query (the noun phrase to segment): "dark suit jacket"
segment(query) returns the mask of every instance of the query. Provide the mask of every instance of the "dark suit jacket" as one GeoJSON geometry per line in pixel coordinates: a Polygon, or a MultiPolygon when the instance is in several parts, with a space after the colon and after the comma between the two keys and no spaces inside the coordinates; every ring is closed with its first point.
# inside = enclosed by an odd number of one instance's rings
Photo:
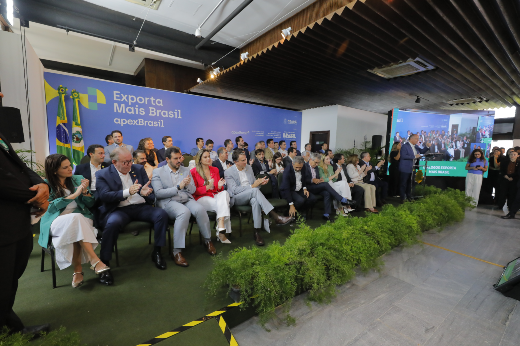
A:
{"type": "MultiPolygon", "coordinates": [[[[343,172],[347,179],[347,183],[351,183],[352,182],[351,179],[347,173],[346,164],[343,164],[342,166],[343,172]]],[[[332,164],[334,172],[336,172],[338,165],[335,163],[332,164]]],[[[341,173],[340,175],[338,175],[337,181],[341,181],[342,179],[341,173]]]]}
{"type": "MultiPolygon", "coordinates": [[[[96,172],[96,200],[98,200],[101,205],[99,208],[99,223],[103,228],[106,223],[109,214],[117,208],[120,202],[126,200],[123,196],[123,186],[117,170],[113,164],[110,167],[96,172]]],[[[133,164],[129,173],[133,183],[137,179],[141,185],[145,185],[149,180],[145,170],[142,165],[133,164]]],[[[155,194],[152,192],[149,196],[143,197],[147,204],[153,204],[155,200],[155,194]]]]}
{"type": "Polygon", "coordinates": [[[254,176],[257,176],[262,170],[266,175],[268,171],[270,171],[269,165],[267,160],[264,159],[263,162],[266,168],[266,170],[263,170],[259,160],[257,159],[256,158],[252,165],[254,176]]]}
{"type": "MultiPolygon", "coordinates": [[[[248,150],[249,149],[245,149],[245,148],[243,149],[246,155],[247,160],[249,163],[250,158],[250,154],[248,150]]],[[[234,150],[238,149],[238,148],[238,146],[233,149],[234,150]]],[[[227,158],[230,159],[230,157],[227,158]]]]}
{"type": "Polygon", "coordinates": [[[287,156],[283,158],[283,160],[285,167],[291,166],[292,165],[292,161],[290,157],[288,156],[287,156]]]}
{"type": "MultiPolygon", "coordinates": [[[[90,164],[90,160],[88,163],[77,165],[75,171],[75,175],[82,175],[84,178],[89,180],[89,187],[91,187],[92,180],[90,164]]],[[[101,162],[101,169],[105,168],[109,166],[107,163],[103,162],[102,164],[101,162]]]]}
{"type": "Polygon", "coordinates": [[[297,155],[295,156],[301,156],[301,152],[298,150],[296,150],[297,155]]]}
{"type": "MultiPolygon", "coordinates": [[[[411,143],[407,142],[401,146],[401,151],[399,163],[399,171],[406,173],[412,173],[414,164],[416,159],[414,155],[413,150],[411,146],[411,143]]],[[[423,154],[430,150],[428,147],[420,148],[419,146],[415,145],[416,152],[419,154],[423,154]]],[[[361,160],[360,165],[361,167],[361,160]]]]}
{"type": "MultiPolygon", "coordinates": [[[[220,177],[221,179],[225,177],[224,176],[225,171],[222,166],[219,159],[218,159],[214,161],[213,160],[212,166],[218,168],[220,177]]],[[[226,161],[226,163],[229,163],[233,165],[233,163],[229,161],[226,161]]]]}
{"type": "Polygon", "coordinates": [[[165,161],[165,151],[166,149],[164,147],[156,151],[157,158],[159,163],[165,161]]]}
{"type": "MultiPolygon", "coordinates": [[[[311,170],[314,169],[316,178],[319,179],[320,177],[318,166],[317,166],[314,168],[312,168],[308,162],[306,163],[305,163],[302,169],[302,172],[306,171],[305,172],[305,182],[307,186],[311,186],[312,182],[312,175],[311,170]]],[[[302,180],[303,178],[303,172],[302,174],[302,180]]]]}
{"type": "MultiPolygon", "coordinates": [[[[370,180],[371,174],[369,173],[374,173],[375,178],[376,180],[379,179],[375,166],[372,166],[372,169],[368,171],[367,172],[367,173],[363,179],[363,182],[368,183],[370,180]]],[[[359,164],[360,168],[361,168],[367,164],[363,161],[364,160],[359,159],[359,164]]]]}
{"type": "Polygon", "coordinates": [[[37,184],[44,183],[43,179],[34,172],[28,168],[18,156],[13,148],[1,132],[0,137],[8,145],[9,153],[0,147],[0,216],[2,223],[0,230],[0,246],[4,246],[18,241],[31,234],[30,213],[31,206],[26,204],[27,201],[35,196],[37,193],[28,189],[37,184]]]}
{"type": "MultiPolygon", "coordinates": [[[[296,178],[294,169],[291,164],[290,166],[286,167],[283,173],[282,183],[280,189],[280,193],[282,198],[287,200],[291,204],[293,201],[291,193],[293,191],[295,191],[296,185],[296,178]]],[[[307,171],[304,166],[302,169],[302,190],[307,187],[306,180],[307,171]]]]}

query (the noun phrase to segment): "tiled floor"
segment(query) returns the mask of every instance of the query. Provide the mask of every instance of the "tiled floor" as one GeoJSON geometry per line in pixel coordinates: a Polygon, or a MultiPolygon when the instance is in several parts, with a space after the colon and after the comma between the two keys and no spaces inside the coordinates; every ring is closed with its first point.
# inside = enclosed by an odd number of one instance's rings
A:
{"type": "MultiPolygon", "coordinates": [[[[295,298],[291,310],[291,315],[296,318],[296,325],[289,327],[271,321],[267,326],[271,331],[264,330],[254,318],[234,328],[232,332],[241,346],[254,345],[411,345],[441,346],[486,345],[507,346],[520,345],[520,308],[515,300],[504,296],[492,288],[500,276],[502,268],[427,245],[416,245],[411,247],[395,249],[384,257],[385,266],[381,273],[372,272],[365,275],[359,275],[352,281],[339,288],[337,297],[330,304],[306,306],[303,296],[295,298]]],[[[467,211],[465,221],[446,228],[442,232],[430,231],[424,234],[422,241],[494,263],[503,265],[520,255],[520,220],[501,220],[503,212],[480,206],[477,210],[467,211]]]]}

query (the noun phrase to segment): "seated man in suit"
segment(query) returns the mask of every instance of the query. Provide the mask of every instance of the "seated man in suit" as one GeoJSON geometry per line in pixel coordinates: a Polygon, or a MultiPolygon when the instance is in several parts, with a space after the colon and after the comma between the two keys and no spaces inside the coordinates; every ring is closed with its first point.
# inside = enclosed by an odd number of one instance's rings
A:
{"type": "Polygon", "coordinates": [[[234,164],[228,160],[228,154],[227,150],[223,147],[220,147],[217,151],[218,159],[214,160],[212,166],[217,168],[219,169],[220,179],[224,178],[224,172],[234,164]]]}
{"type": "Polygon", "coordinates": [[[306,186],[309,191],[314,194],[321,194],[324,199],[324,210],[323,219],[334,222],[334,215],[331,215],[331,211],[332,197],[343,205],[349,205],[353,206],[357,203],[343,197],[337,192],[334,189],[330,184],[321,179],[318,168],[318,164],[321,159],[321,154],[317,153],[313,153],[307,163],[305,163],[304,168],[307,172],[305,176],[306,186]]]}
{"type": "Polygon", "coordinates": [[[285,225],[293,221],[292,217],[286,217],[280,216],[275,212],[273,207],[267,200],[258,187],[269,183],[268,177],[256,179],[255,180],[252,169],[247,163],[247,159],[245,153],[241,150],[236,150],[233,154],[233,160],[235,165],[225,171],[225,179],[228,187],[227,190],[229,194],[234,200],[235,205],[251,205],[254,223],[254,238],[257,245],[261,246],[265,244],[259,233],[262,226],[262,212],[266,215],[270,215],[277,225],[285,225]]]}
{"type": "Polygon", "coordinates": [[[337,181],[347,180],[347,181],[351,191],[352,198],[356,203],[357,207],[362,207],[364,204],[364,189],[360,186],[354,184],[351,179],[348,175],[344,155],[339,153],[334,155],[333,164],[332,164],[334,172],[336,171],[339,166],[341,166],[342,170],[338,176],[337,181]]]}
{"type": "Polygon", "coordinates": [[[290,143],[290,147],[294,147],[292,148],[296,149],[296,154],[297,156],[301,156],[301,154],[299,150],[297,150],[297,145],[296,141],[291,141],[290,143]]]}
{"type": "MultiPolygon", "coordinates": [[[[375,173],[377,171],[381,168],[385,161],[386,160],[382,160],[374,167],[370,166],[370,162],[371,158],[370,153],[366,152],[361,152],[360,157],[359,165],[361,169],[365,165],[367,165],[369,169],[366,175],[363,179],[364,182],[375,186],[376,188],[376,201],[377,206],[381,206],[387,203],[386,200],[388,193],[388,183],[380,179],[375,173]]],[[[418,138],[420,136],[414,135],[418,138]]]]}
{"type": "Polygon", "coordinates": [[[248,148],[246,148],[246,144],[241,136],[239,136],[235,138],[236,145],[237,145],[234,149],[234,150],[239,149],[243,149],[246,155],[248,163],[250,159],[250,154],[248,148]]]}
{"type": "Polygon", "coordinates": [[[200,150],[203,149],[204,143],[204,142],[203,138],[197,138],[196,141],[196,147],[192,149],[191,150],[190,154],[195,157],[200,150]]]}
{"type": "MultiPolygon", "coordinates": [[[[142,166],[132,164],[132,155],[127,148],[117,148],[111,152],[112,165],[96,173],[97,189],[97,199],[101,202],[99,220],[103,233],[99,259],[108,266],[112,256],[112,250],[120,232],[130,221],[145,221],[153,224],[154,229],[155,245],[151,257],[157,268],[166,270],[166,263],[161,255],[161,247],[166,245],[165,237],[168,227],[168,214],[163,209],[153,207],[155,196],[146,172],[142,166]]],[[[111,270],[101,273],[100,280],[102,284],[110,285],[114,282],[111,270]]]]}
{"type": "Polygon", "coordinates": [[[109,146],[113,144],[114,144],[114,142],[113,138],[111,134],[110,134],[106,136],[105,139],[107,146],[109,146]]]}
{"type": "Polygon", "coordinates": [[[288,153],[286,149],[287,145],[285,140],[280,140],[279,143],[279,147],[278,152],[280,152],[281,153],[283,158],[288,155],[288,153]]]}
{"type": "Polygon", "coordinates": [[[134,150],[132,146],[123,143],[123,137],[122,132],[118,130],[115,130],[111,133],[114,143],[110,145],[108,145],[104,148],[105,154],[105,160],[109,165],[111,161],[110,158],[110,153],[117,148],[125,148],[131,152],[132,154],[134,150]]]}
{"type": "MultiPolygon", "coordinates": [[[[231,139],[226,139],[224,143],[224,147],[227,153],[228,153],[227,160],[230,160],[232,156],[233,150],[233,143],[231,139]]],[[[217,154],[218,156],[218,152],[217,150],[217,154]]]]}
{"type": "Polygon", "coordinates": [[[207,139],[205,145],[205,149],[208,149],[210,152],[210,157],[212,161],[217,160],[218,158],[217,152],[213,150],[214,144],[214,143],[211,139],[207,139]]]}
{"type": "Polygon", "coordinates": [[[294,159],[297,155],[297,151],[295,148],[291,147],[288,150],[288,155],[282,159],[285,165],[285,167],[292,165],[294,159]]]}
{"type": "Polygon", "coordinates": [[[289,210],[289,216],[294,217],[297,211],[298,212],[302,213],[313,207],[316,202],[316,197],[308,191],[306,182],[307,180],[305,175],[309,173],[304,169],[305,163],[303,157],[299,156],[294,158],[291,165],[287,166],[284,171],[282,183],[280,190],[281,196],[289,202],[290,209],[289,210]]]}
{"type": "Polygon", "coordinates": [[[147,162],[146,154],[144,150],[143,150],[138,149],[134,151],[133,156],[133,163],[136,164],[143,166],[143,167],[146,172],[149,179],[151,179],[153,175],[153,170],[156,168],[152,166],[147,162]]]}
{"type": "Polygon", "coordinates": [[[322,142],[321,149],[320,148],[319,153],[323,154],[327,154],[326,153],[328,149],[328,144],[324,142],[323,144],[322,142]]]}
{"type": "Polygon", "coordinates": [[[268,161],[264,158],[264,150],[260,149],[255,150],[256,159],[251,166],[255,177],[259,174],[265,174],[269,175],[272,186],[272,198],[280,198],[278,190],[278,182],[276,174],[278,170],[273,166],[272,160],[268,161]]]}
{"type": "Polygon", "coordinates": [[[181,150],[174,146],[166,150],[166,157],[167,165],[153,171],[152,186],[154,190],[158,206],[166,211],[171,220],[175,220],[173,240],[174,244],[173,252],[171,255],[176,265],[187,267],[188,263],[182,255],[182,251],[185,247],[185,239],[191,215],[195,216],[201,234],[204,240],[206,251],[211,255],[215,255],[216,251],[211,241],[210,221],[206,209],[200,204],[195,201],[192,195],[196,189],[190,171],[185,167],[181,166],[182,158],[181,150]]]}
{"type": "Polygon", "coordinates": [[[264,149],[264,155],[266,160],[272,160],[273,157],[275,152],[276,152],[274,148],[274,141],[272,138],[267,140],[267,148],[264,149]]]}
{"type": "Polygon", "coordinates": [[[90,162],[78,165],[75,170],[75,175],[82,175],[85,179],[89,180],[89,186],[93,196],[96,197],[96,178],[95,173],[100,170],[108,166],[108,164],[104,162],[105,154],[104,148],[102,145],[94,144],[87,147],[87,154],[90,158],[90,162]]]}
{"type": "Polygon", "coordinates": [[[164,161],[165,161],[165,151],[169,148],[173,146],[172,137],[170,136],[165,136],[162,138],[162,142],[164,147],[160,149],[156,152],[158,162],[160,163],[164,161]]]}

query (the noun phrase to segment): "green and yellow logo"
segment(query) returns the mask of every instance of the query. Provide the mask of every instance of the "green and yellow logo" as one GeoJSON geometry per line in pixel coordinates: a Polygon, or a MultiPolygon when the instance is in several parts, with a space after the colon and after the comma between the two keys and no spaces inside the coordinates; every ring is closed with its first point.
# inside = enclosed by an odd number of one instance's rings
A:
{"type": "MultiPolygon", "coordinates": [[[[106,98],[104,94],[98,89],[90,87],[88,87],[86,95],[78,92],[79,96],[79,100],[82,105],[86,108],[92,110],[98,110],[98,104],[106,104],[106,98]]],[[[51,86],[45,80],[46,105],[53,99],[58,96],[58,91],[51,86]]]]}

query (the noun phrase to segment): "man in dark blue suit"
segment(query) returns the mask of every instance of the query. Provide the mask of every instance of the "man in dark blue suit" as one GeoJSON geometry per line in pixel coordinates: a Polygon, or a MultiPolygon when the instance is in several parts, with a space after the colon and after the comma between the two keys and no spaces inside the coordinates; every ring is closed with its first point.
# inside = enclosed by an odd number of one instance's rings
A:
{"type": "Polygon", "coordinates": [[[165,150],[173,146],[172,137],[170,136],[165,136],[162,138],[162,142],[164,147],[160,149],[156,152],[157,158],[159,163],[165,161],[165,150]]]}
{"type": "Polygon", "coordinates": [[[301,152],[298,150],[297,149],[297,142],[295,141],[291,141],[290,143],[290,147],[292,147],[296,149],[296,154],[297,156],[301,156],[301,152]]]}
{"type": "Polygon", "coordinates": [[[426,143],[425,147],[421,149],[417,144],[419,137],[416,135],[410,135],[408,142],[402,145],[400,153],[399,167],[400,175],[400,193],[401,203],[404,203],[407,197],[410,200],[412,197],[411,193],[412,179],[413,167],[414,163],[420,156],[428,151],[430,147],[430,143],[426,143]]]}
{"type": "Polygon", "coordinates": [[[282,184],[280,188],[280,192],[283,198],[289,202],[289,216],[294,217],[298,210],[305,211],[313,206],[316,202],[316,197],[307,190],[306,177],[307,172],[303,168],[305,164],[304,158],[300,156],[294,158],[292,165],[285,168],[283,175],[282,184]]]}
{"type": "Polygon", "coordinates": [[[107,167],[109,164],[104,162],[105,154],[103,145],[94,144],[87,147],[87,154],[90,158],[89,162],[82,164],[78,165],[75,170],[75,175],[82,175],[84,178],[89,180],[89,187],[94,197],[95,197],[97,187],[96,186],[96,178],[95,173],[100,170],[107,167]]]}
{"type": "Polygon", "coordinates": [[[234,164],[228,160],[228,152],[227,152],[225,147],[220,147],[217,151],[218,158],[217,159],[213,161],[212,166],[218,168],[219,170],[220,178],[223,179],[225,170],[232,166],[234,164]]]}
{"type": "MultiPolygon", "coordinates": [[[[168,214],[163,209],[152,207],[155,197],[145,170],[142,165],[132,164],[132,154],[125,148],[117,148],[110,154],[113,165],[96,173],[97,187],[96,197],[101,203],[99,210],[99,222],[103,231],[100,255],[100,259],[108,266],[108,262],[112,257],[112,250],[120,232],[130,221],[143,221],[153,223],[154,227],[155,245],[152,255],[152,260],[158,269],[166,269],[166,264],[160,252],[162,246],[166,246],[165,237],[168,226],[168,214]]],[[[100,277],[100,282],[110,286],[113,282],[112,272],[106,271],[100,277]]]]}
{"type": "Polygon", "coordinates": [[[334,215],[331,215],[331,210],[332,198],[344,205],[355,205],[356,202],[348,200],[335,191],[330,184],[326,182],[320,177],[318,167],[317,168],[318,163],[321,159],[321,154],[317,153],[314,153],[310,155],[309,161],[305,164],[303,169],[306,173],[304,177],[307,189],[314,194],[321,194],[324,199],[324,211],[323,218],[332,222],[334,221],[334,215]]]}

